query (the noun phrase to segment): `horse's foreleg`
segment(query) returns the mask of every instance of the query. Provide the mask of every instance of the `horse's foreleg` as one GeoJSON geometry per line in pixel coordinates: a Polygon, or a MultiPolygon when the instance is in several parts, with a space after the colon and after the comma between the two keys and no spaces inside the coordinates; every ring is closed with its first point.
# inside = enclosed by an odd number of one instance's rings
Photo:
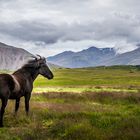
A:
{"type": "Polygon", "coordinates": [[[20,98],[18,98],[17,100],[16,98],[15,107],[15,115],[16,115],[19,108],[20,98]]]}
{"type": "Polygon", "coordinates": [[[5,110],[5,108],[7,104],[8,99],[2,99],[2,104],[0,112],[0,127],[3,127],[3,117],[5,110]]]}
{"type": "Polygon", "coordinates": [[[25,105],[26,115],[30,114],[29,113],[29,106],[30,94],[26,94],[28,95],[25,95],[25,105]]]}

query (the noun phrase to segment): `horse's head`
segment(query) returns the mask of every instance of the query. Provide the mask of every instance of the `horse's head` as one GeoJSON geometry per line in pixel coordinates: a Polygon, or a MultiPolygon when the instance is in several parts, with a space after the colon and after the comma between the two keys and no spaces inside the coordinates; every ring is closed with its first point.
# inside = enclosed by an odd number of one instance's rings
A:
{"type": "Polygon", "coordinates": [[[39,74],[40,74],[45,77],[49,79],[53,79],[53,74],[46,63],[46,58],[42,57],[38,55],[39,58],[35,57],[37,58],[35,58],[38,66],[38,70],[39,74]]]}

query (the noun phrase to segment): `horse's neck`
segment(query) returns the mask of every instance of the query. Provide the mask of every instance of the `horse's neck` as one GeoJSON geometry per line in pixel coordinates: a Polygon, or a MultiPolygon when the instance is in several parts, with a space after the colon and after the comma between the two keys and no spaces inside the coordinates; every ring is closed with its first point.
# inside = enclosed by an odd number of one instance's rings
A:
{"type": "Polygon", "coordinates": [[[37,70],[27,69],[20,69],[18,70],[13,74],[19,76],[20,76],[20,75],[26,79],[31,79],[33,83],[34,81],[37,77],[39,74],[37,70]]]}
{"type": "Polygon", "coordinates": [[[36,79],[39,74],[38,71],[33,72],[35,73],[31,73],[31,76],[34,82],[35,78],[36,79]]]}

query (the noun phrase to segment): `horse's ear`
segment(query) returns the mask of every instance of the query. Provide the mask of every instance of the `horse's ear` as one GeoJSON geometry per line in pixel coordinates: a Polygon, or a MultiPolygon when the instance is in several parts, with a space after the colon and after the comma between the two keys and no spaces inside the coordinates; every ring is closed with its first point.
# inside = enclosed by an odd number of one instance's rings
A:
{"type": "Polygon", "coordinates": [[[35,61],[37,61],[37,57],[33,55],[31,57],[35,59],[35,61]]]}
{"type": "Polygon", "coordinates": [[[39,55],[37,54],[35,55],[39,57],[39,59],[41,59],[43,58],[39,55]]]}

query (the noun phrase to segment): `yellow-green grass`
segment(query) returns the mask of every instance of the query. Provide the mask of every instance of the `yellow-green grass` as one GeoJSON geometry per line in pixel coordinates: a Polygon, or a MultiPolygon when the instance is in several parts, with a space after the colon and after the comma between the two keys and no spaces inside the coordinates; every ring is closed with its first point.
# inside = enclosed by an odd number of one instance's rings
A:
{"type": "Polygon", "coordinates": [[[38,77],[34,84],[34,91],[37,92],[57,91],[62,91],[67,92],[71,91],[75,92],[92,91],[118,91],[122,90],[123,91],[128,91],[132,92],[139,91],[140,87],[140,71],[134,67],[128,67],[124,68],[120,67],[115,68],[113,67],[100,67],[96,68],[92,68],[74,69],[57,69],[53,70],[54,75],[54,79],[52,80],[48,80],[41,76],[38,77]]]}
{"type": "Polygon", "coordinates": [[[71,92],[76,93],[91,92],[128,92],[135,93],[139,92],[139,89],[125,89],[113,88],[99,87],[101,88],[97,87],[36,87],[33,89],[33,93],[37,93],[52,92],[71,92]]]}

